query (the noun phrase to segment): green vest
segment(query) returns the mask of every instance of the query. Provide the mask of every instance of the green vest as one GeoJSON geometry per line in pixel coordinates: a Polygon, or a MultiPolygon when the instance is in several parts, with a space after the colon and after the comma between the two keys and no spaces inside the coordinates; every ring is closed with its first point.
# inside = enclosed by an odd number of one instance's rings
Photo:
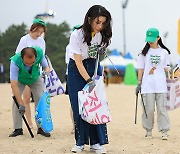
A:
{"type": "Polygon", "coordinates": [[[32,66],[31,74],[27,71],[23,62],[23,60],[21,56],[21,52],[18,53],[10,58],[10,60],[11,60],[17,65],[19,69],[18,76],[18,81],[25,85],[30,85],[36,81],[40,75],[40,64],[42,61],[43,55],[43,51],[39,48],[35,48],[35,49],[37,53],[37,55],[36,60],[32,66]]]}

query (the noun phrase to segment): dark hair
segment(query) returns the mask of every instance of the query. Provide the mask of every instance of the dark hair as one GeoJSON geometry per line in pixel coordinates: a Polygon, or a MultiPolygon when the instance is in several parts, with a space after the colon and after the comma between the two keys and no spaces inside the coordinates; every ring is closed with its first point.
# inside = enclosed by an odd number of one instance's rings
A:
{"type": "Polygon", "coordinates": [[[100,5],[95,5],[91,7],[86,14],[85,17],[83,25],[78,28],[76,29],[78,29],[82,28],[84,32],[84,42],[87,42],[88,47],[89,46],[92,44],[90,43],[92,39],[91,32],[92,32],[91,29],[91,24],[96,17],[102,16],[106,17],[106,21],[105,22],[104,27],[101,32],[100,32],[102,36],[102,40],[101,44],[102,44],[106,47],[110,44],[110,40],[112,36],[111,19],[112,21],[111,16],[111,14],[105,9],[106,8],[100,5]]]}
{"type": "MultiPolygon", "coordinates": [[[[171,54],[170,50],[162,43],[162,40],[160,36],[160,39],[158,41],[159,46],[162,48],[167,50],[168,54],[171,54]]],[[[145,46],[142,51],[142,53],[145,57],[150,47],[149,43],[147,42],[145,46]]],[[[159,36],[158,35],[158,37],[159,37],[159,36]]]]}
{"type": "Polygon", "coordinates": [[[23,48],[21,52],[21,57],[24,58],[25,54],[28,58],[32,58],[33,56],[37,57],[37,53],[35,49],[31,47],[25,47],[27,48],[23,48]],[[29,49],[31,50],[28,50],[29,49]]]}
{"type": "Polygon", "coordinates": [[[43,25],[39,23],[33,23],[30,28],[30,31],[33,32],[34,31],[38,28],[42,27],[44,29],[44,33],[46,33],[46,27],[43,25]]]}

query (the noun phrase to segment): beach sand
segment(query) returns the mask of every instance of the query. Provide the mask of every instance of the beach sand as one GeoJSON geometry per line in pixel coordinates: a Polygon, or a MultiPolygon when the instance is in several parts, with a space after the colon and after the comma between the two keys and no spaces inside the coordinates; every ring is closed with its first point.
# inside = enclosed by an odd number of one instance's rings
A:
{"type": "MultiPolygon", "coordinates": [[[[138,105],[137,124],[134,124],[135,106],[135,86],[126,86],[122,84],[110,84],[106,89],[109,106],[112,118],[112,122],[107,124],[108,130],[109,140],[109,144],[104,146],[110,154],[180,154],[180,109],[176,109],[172,111],[169,111],[169,115],[171,124],[171,130],[167,133],[169,133],[169,140],[165,141],[161,139],[161,134],[157,128],[157,115],[155,110],[155,123],[153,131],[153,139],[145,139],[145,131],[142,127],[141,119],[142,109],[139,98],[138,105]]],[[[37,130],[34,119],[34,116],[33,117],[34,128],[32,130],[35,136],[34,138],[31,138],[29,134],[25,125],[23,125],[24,135],[19,136],[14,138],[8,138],[9,134],[13,131],[12,120],[12,97],[10,84],[0,84],[0,154],[45,154],[54,154],[71,153],[70,151],[72,147],[75,143],[74,136],[71,132],[72,128],[72,124],[70,116],[70,107],[69,100],[68,96],[64,95],[57,96],[51,99],[51,110],[54,127],[54,129],[51,133],[51,138],[46,138],[40,135],[37,135],[37,130]]],[[[89,145],[87,145],[82,153],[87,154],[93,153],[89,151],[89,145]]],[[[31,103],[31,107],[34,114],[34,103],[31,103]]]]}

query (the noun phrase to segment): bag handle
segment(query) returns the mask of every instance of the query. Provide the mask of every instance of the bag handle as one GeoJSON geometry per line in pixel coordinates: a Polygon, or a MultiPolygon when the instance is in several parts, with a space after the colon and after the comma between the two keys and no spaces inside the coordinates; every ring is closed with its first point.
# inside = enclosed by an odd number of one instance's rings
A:
{"type": "Polygon", "coordinates": [[[97,55],[96,58],[97,56],[95,66],[94,74],[92,78],[94,81],[97,75],[98,67],[99,59],[99,55],[97,51],[97,55]]]}
{"type": "Polygon", "coordinates": [[[173,69],[172,74],[172,79],[174,79],[175,72],[179,69],[178,65],[173,69]]]}
{"type": "Polygon", "coordinates": [[[48,56],[46,54],[45,57],[47,61],[48,65],[50,68],[51,69],[52,68],[52,64],[48,56]]]}

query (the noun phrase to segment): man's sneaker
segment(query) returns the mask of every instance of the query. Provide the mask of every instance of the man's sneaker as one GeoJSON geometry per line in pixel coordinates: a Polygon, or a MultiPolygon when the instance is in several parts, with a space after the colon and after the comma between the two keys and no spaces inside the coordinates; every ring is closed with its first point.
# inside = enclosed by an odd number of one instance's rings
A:
{"type": "Polygon", "coordinates": [[[162,140],[168,140],[168,136],[167,131],[162,131],[162,140]]]}
{"type": "Polygon", "coordinates": [[[22,128],[20,129],[16,129],[8,136],[11,137],[15,137],[21,135],[23,135],[23,129],[22,128]]]}
{"type": "Polygon", "coordinates": [[[101,145],[98,143],[99,144],[95,144],[90,146],[90,150],[96,152],[96,154],[106,154],[107,152],[105,148],[101,145]]]}
{"type": "Polygon", "coordinates": [[[50,137],[51,136],[50,133],[48,133],[44,132],[41,128],[38,128],[37,134],[39,134],[46,137],[50,137]]]}
{"type": "Polygon", "coordinates": [[[84,149],[84,145],[80,146],[75,145],[71,150],[71,152],[75,153],[82,152],[84,149]]]}
{"type": "Polygon", "coordinates": [[[152,139],[152,131],[147,131],[145,137],[149,139],[152,139]]]}

